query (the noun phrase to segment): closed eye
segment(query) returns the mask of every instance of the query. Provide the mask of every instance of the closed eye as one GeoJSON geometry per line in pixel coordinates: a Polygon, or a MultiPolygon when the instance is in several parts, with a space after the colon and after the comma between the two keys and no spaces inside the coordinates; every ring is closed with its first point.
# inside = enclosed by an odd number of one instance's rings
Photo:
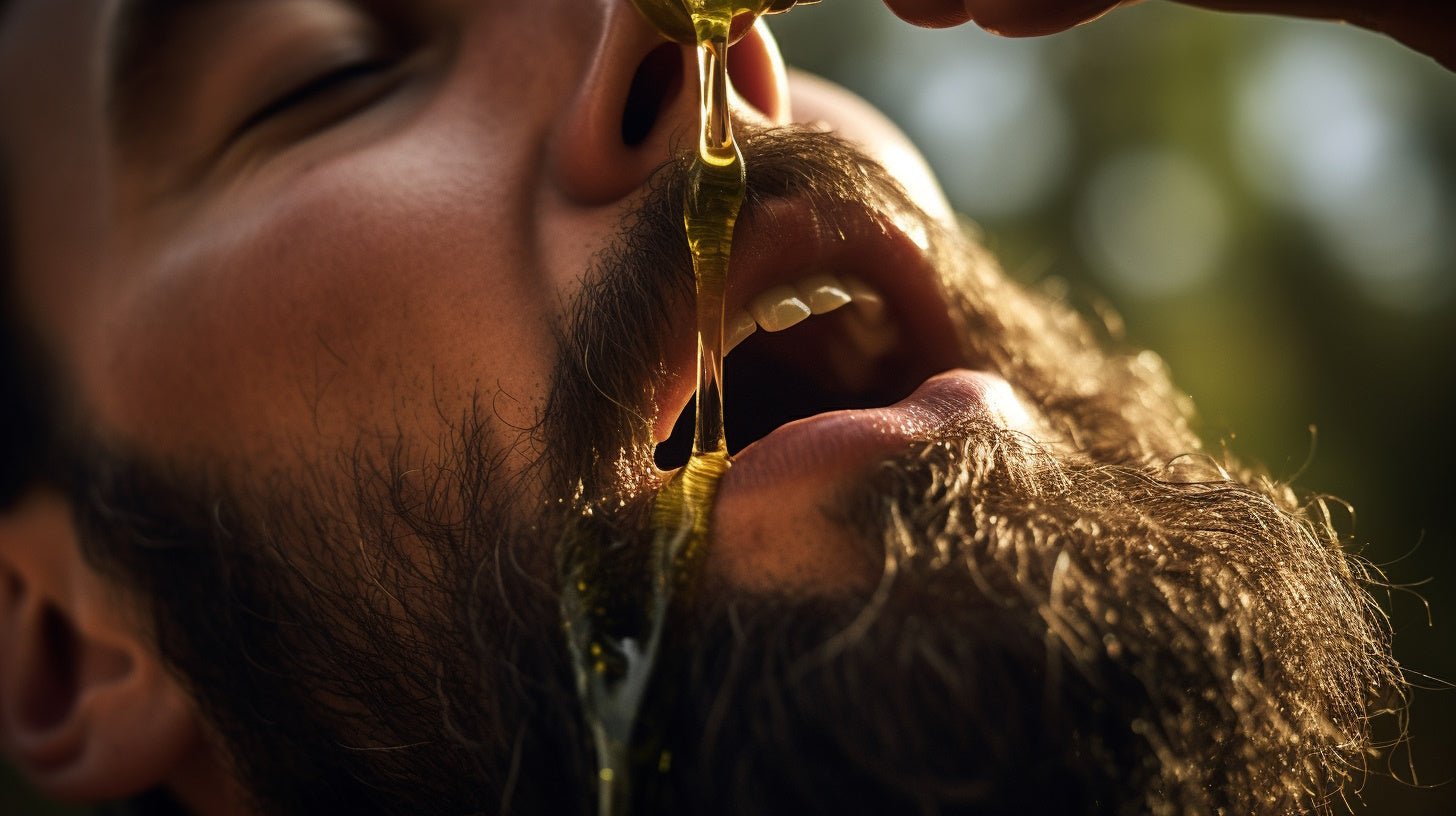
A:
{"type": "Polygon", "coordinates": [[[278,96],[250,115],[235,131],[237,137],[285,117],[300,116],[305,117],[299,126],[306,129],[321,129],[359,110],[394,86],[397,77],[394,73],[395,61],[386,57],[352,62],[318,74],[278,96]]]}

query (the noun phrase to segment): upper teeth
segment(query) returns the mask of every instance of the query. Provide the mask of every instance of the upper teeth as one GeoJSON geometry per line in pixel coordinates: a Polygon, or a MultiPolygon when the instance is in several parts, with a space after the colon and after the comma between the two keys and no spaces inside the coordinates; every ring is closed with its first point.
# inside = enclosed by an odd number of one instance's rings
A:
{"type": "Polygon", "coordinates": [[[774,286],[755,297],[748,306],[727,317],[724,326],[725,355],[759,328],[772,332],[782,331],[801,322],[810,316],[828,313],[852,302],[860,313],[861,325],[883,323],[883,299],[874,289],[859,279],[825,274],[814,274],[789,285],[774,286]]]}

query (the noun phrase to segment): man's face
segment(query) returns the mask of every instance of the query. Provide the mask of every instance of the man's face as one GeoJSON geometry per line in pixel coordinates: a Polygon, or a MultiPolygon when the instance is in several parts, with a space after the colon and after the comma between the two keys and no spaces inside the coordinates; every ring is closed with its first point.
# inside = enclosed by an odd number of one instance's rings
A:
{"type": "MultiPolygon", "coordinates": [[[[29,1],[13,9],[0,45],[21,303],[53,362],[72,490],[91,554],[148,598],[164,654],[185,678],[244,780],[269,808],[468,812],[507,802],[534,813],[583,803],[589,771],[559,624],[556,567],[564,547],[630,546],[665,475],[652,456],[690,400],[694,381],[693,295],[680,224],[682,148],[694,143],[697,103],[692,53],[661,42],[625,0],[401,3],[304,0],[106,3],[29,1]]],[[[760,331],[728,359],[729,445],[748,446],[723,481],[702,585],[680,618],[644,728],[674,763],[638,793],[665,810],[761,812],[824,800],[821,774],[855,772],[862,785],[838,784],[837,809],[1098,800],[1121,789],[1089,768],[1118,769],[1170,808],[1292,800],[1318,784],[1277,770],[1333,750],[1290,747],[1361,727],[1354,695],[1384,677],[1356,657],[1380,637],[1342,560],[1282,489],[1200,458],[1183,405],[1152,355],[1105,356],[1087,326],[1055,302],[1016,290],[952,224],[913,152],[874,114],[821,82],[786,80],[770,41],[754,31],[731,52],[751,191],[737,234],[727,310],[732,316],[774,288],[829,274],[857,301],[776,335],[760,331]]]]}
{"type": "MultiPolygon", "coordinates": [[[[18,200],[51,197],[65,207],[19,207],[22,268],[46,271],[23,282],[88,421],[105,437],[172,459],[250,475],[294,466],[354,445],[363,433],[436,441],[472,402],[489,414],[485,440],[536,501],[537,460],[553,443],[535,433],[572,305],[584,281],[598,282],[657,169],[697,135],[696,63],[690,49],[665,45],[627,2],[385,4],[282,0],[272,2],[20,4],[9,30],[9,98],[18,200]],[[52,63],[64,53],[66,71],[39,79],[29,66],[52,63]]],[[[765,291],[823,273],[870,283],[902,314],[943,311],[913,234],[885,215],[846,215],[848,235],[828,232],[801,199],[745,212],[727,310],[731,318],[765,291]]],[[[886,159],[931,212],[944,212],[938,193],[898,134],[852,98],[808,80],[791,89],[772,41],[754,31],[732,51],[741,123],[830,122],[875,157],[886,159]]],[[[688,404],[695,377],[689,288],[679,253],[671,255],[662,312],[629,316],[638,332],[659,341],[650,389],[623,396],[660,441],[688,404]]],[[[824,319],[800,368],[825,367],[841,390],[866,391],[890,345],[935,346],[939,359],[915,366],[921,378],[960,360],[942,325],[929,329],[837,316],[824,319]]],[[[910,391],[896,382],[879,399],[892,402],[910,391]]],[[[758,535],[762,525],[744,521],[742,535],[758,535]]]]}
{"type": "MultiPolygon", "coordinates": [[[[526,432],[541,411],[567,306],[673,144],[692,139],[695,102],[689,53],[662,45],[626,3],[355,3],[281,0],[274,2],[20,4],[7,36],[9,100],[19,199],[50,195],[68,202],[61,210],[20,207],[23,268],[46,270],[25,283],[49,336],[60,337],[79,400],[106,436],[125,440],[158,454],[248,471],[285,467],[354,441],[363,429],[430,439],[472,398],[482,398],[493,415],[488,440],[518,473],[535,457],[526,432]],[[66,66],[61,74],[32,72],[40,64],[66,66]]],[[[765,106],[784,114],[765,47],[756,43],[765,106]]]]}

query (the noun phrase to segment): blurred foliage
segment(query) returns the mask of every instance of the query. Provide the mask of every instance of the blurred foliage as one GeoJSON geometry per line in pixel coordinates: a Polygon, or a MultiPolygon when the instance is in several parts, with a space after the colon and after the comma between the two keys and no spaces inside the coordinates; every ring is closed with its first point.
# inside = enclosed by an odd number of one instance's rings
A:
{"type": "Polygon", "coordinates": [[[789,64],[843,83],[885,111],[923,147],[957,208],[979,222],[1010,273],[1028,281],[1056,277],[1089,309],[1105,299],[1123,317],[1129,342],[1159,351],[1202,411],[1204,436],[1309,491],[1335,496],[1355,510],[1343,525],[1354,548],[1383,570],[1395,588],[1379,593],[1396,629],[1396,649],[1414,684],[1408,747],[1375,759],[1355,810],[1383,814],[1451,814],[1456,805],[1456,692],[1440,690],[1456,677],[1456,529],[1451,464],[1456,458],[1456,75],[1378,35],[1331,23],[1211,13],[1168,3],[1144,2],[1064,34],[1036,40],[1004,40],[973,28],[922,32],[896,21],[877,0],[833,0],[774,19],[772,27],[789,64]]]}

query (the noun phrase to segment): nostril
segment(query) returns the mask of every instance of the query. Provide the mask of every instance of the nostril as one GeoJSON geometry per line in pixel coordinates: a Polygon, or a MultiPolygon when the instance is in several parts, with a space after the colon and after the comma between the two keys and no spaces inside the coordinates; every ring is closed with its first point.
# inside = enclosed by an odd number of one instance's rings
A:
{"type": "Polygon", "coordinates": [[[623,144],[633,148],[645,141],[665,109],[676,97],[683,85],[683,68],[681,47],[672,43],[664,43],[653,50],[642,60],[632,80],[625,106],[621,129],[623,144]]]}

